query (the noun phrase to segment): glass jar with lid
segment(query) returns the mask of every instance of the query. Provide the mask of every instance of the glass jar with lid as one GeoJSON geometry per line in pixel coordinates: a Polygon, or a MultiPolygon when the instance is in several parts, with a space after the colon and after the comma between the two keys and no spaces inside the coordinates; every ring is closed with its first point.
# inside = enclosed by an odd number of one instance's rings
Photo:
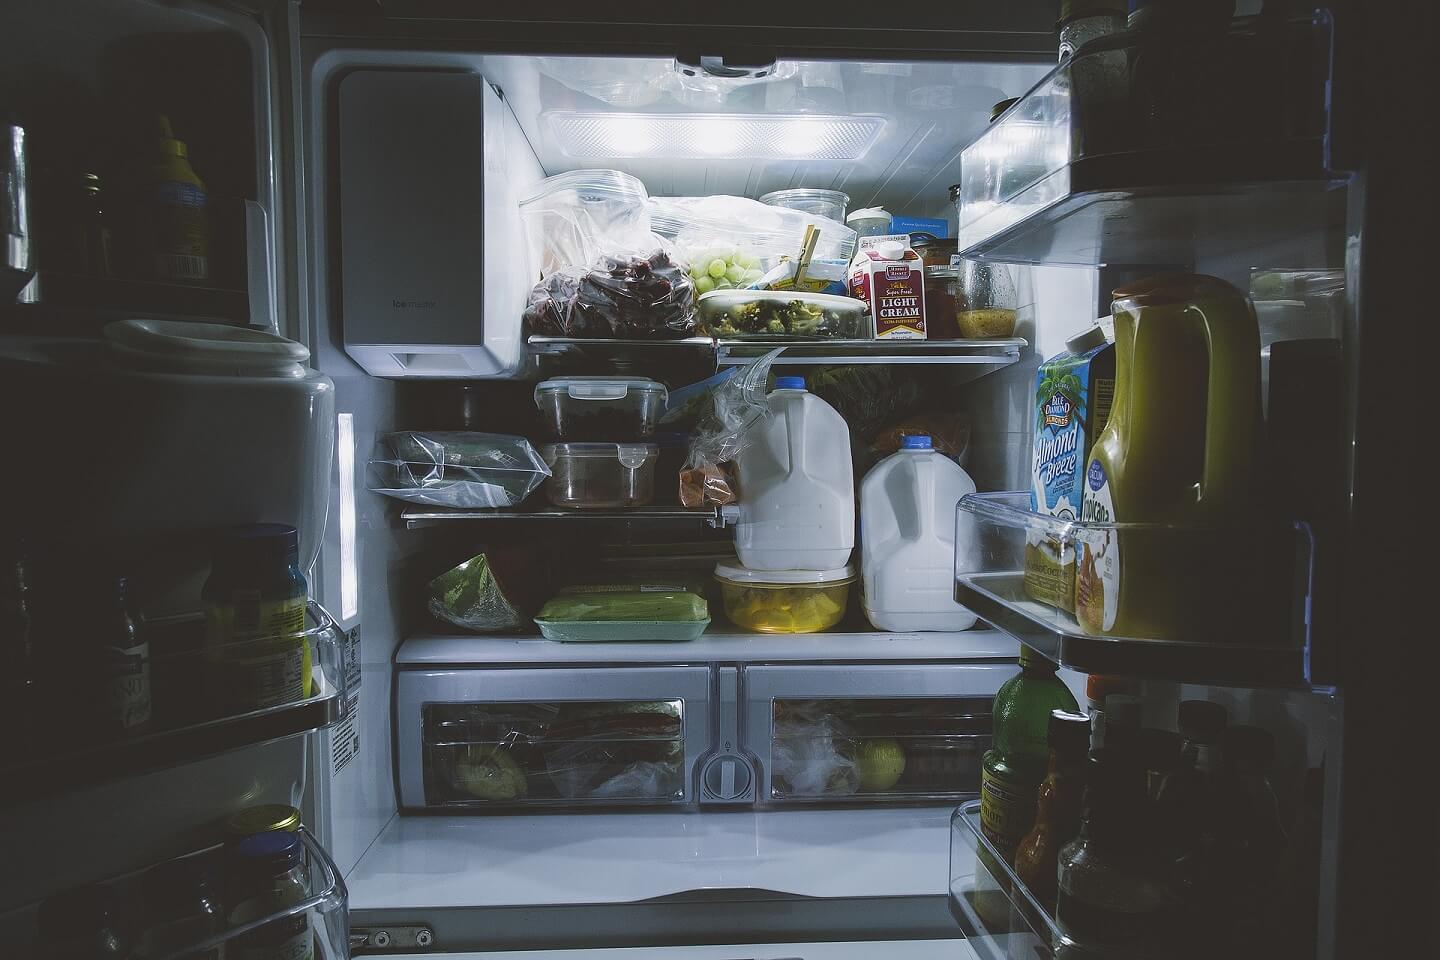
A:
{"type": "MultiPolygon", "coordinates": [[[[309,876],[303,839],[298,832],[273,831],[244,837],[235,847],[232,882],[229,899],[234,905],[229,914],[230,925],[235,928],[287,910],[305,902],[309,896],[309,876]]],[[[239,955],[249,960],[313,960],[315,953],[311,911],[306,910],[284,915],[234,939],[239,955]]]]}

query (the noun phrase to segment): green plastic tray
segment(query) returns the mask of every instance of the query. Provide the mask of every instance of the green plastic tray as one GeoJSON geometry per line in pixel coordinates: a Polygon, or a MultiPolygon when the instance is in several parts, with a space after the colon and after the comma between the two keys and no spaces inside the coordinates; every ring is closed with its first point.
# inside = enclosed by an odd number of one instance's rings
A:
{"type": "Polygon", "coordinates": [[[707,619],[695,621],[557,621],[536,619],[536,623],[545,639],[564,642],[584,642],[691,641],[700,637],[711,621],[707,619]]]}

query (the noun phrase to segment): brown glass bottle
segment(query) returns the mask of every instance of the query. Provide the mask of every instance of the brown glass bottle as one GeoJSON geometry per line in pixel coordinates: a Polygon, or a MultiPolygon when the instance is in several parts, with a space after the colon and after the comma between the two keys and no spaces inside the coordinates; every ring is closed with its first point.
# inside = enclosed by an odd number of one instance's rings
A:
{"type": "Polygon", "coordinates": [[[1085,768],[1090,734],[1088,718],[1081,714],[1058,709],[1051,712],[1048,726],[1049,760],[1046,776],[1038,791],[1036,825],[1019,845],[1015,859],[1016,873],[1042,905],[1053,909],[1056,897],[1057,863],[1060,849],[1079,833],[1081,818],[1085,768]]]}

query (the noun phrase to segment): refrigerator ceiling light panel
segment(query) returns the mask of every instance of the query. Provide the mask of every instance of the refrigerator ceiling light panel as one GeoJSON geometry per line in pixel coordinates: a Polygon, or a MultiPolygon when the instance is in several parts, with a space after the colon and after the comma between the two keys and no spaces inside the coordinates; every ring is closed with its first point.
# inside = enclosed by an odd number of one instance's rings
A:
{"type": "Polygon", "coordinates": [[[658,157],[673,159],[775,159],[857,160],[865,155],[885,127],[885,118],[874,116],[766,115],[715,114],[654,114],[547,112],[543,118],[560,147],[571,158],[591,160],[658,157]]]}

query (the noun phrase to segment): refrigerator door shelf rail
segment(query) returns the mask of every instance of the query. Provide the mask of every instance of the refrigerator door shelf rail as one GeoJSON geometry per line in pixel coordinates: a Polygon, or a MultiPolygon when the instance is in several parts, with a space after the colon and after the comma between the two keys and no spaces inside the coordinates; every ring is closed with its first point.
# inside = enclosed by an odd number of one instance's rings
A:
{"type": "Polygon", "coordinates": [[[576,521],[642,522],[690,521],[705,523],[714,528],[724,528],[726,521],[720,510],[714,508],[698,510],[691,510],[678,506],[644,506],[632,508],[593,510],[570,510],[550,508],[530,509],[484,509],[468,510],[429,508],[407,508],[400,514],[408,529],[416,529],[440,524],[467,521],[518,521],[531,520],[551,522],[576,521]]]}
{"type": "MultiPolygon", "coordinates": [[[[0,795],[0,806],[28,801],[47,794],[176,766],[241,748],[327,727],[345,717],[348,684],[344,633],[319,603],[308,601],[306,631],[281,638],[292,645],[298,635],[310,647],[312,691],[303,699],[221,717],[205,718],[213,704],[205,692],[204,673],[216,663],[202,642],[203,622],[197,617],[176,618],[149,623],[151,705],[150,730],[138,736],[97,738],[83,721],[59,711],[35,719],[45,734],[31,738],[0,762],[0,779],[11,786],[0,795]]],[[[249,640],[234,654],[238,658],[266,640],[249,640]]],[[[78,700],[68,705],[80,709],[78,700]]]]}
{"type": "MultiPolygon", "coordinates": [[[[175,939],[150,954],[156,960],[174,960],[205,955],[212,950],[225,953],[246,952],[246,942],[255,931],[291,918],[298,918],[308,923],[313,939],[314,956],[326,960],[339,960],[350,956],[349,939],[348,892],[338,868],[328,854],[306,827],[300,826],[294,831],[302,843],[306,896],[287,907],[271,910],[203,936],[194,926],[188,928],[190,940],[175,939]]],[[[146,874],[183,861],[195,862],[198,870],[218,871],[225,868],[225,859],[231,852],[228,844],[216,844],[104,882],[103,886],[112,890],[121,902],[139,902],[125,899],[127,894],[137,894],[146,882],[146,874]]]]}
{"type": "Polygon", "coordinates": [[[531,354],[543,365],[545,361],[582,361],[599,364],[618,364],[625,370],[647,369],[679,361],[682,356],[695,364],[713,368],[746,364],[776,348],[785,349],[777,363],[793,365],[914,364],[965,364],[996,369],[1015,363],[1028,342],[1021,338],[970,340],[816,340],[810,341],[743,339],[727,340],[697,337],[666,341],[639,341],[531,336],[528,341],[531,354]]]}
{"type": "MultiPolygon", "coordinates": [[[[1303,523],[1200,528],[1158,523],[1091,523],[1066,520],[1029,511],[1027,491],[969,494],[956,506],[957,542],[978,543],[975,555],[957,555],[954,598],[984,621],[1055,662],[1086,674],[1111,674],[1223,685],[1306,688],[1315,549],[1309,526],[1303,523]],[[1155,629],[1128,634],[1081,623],[1074,612],[1085,566],[1114,572],[1093,574],[1092,597],[1102,590],[1120,608],[1108,607],[1111,627],[1144,622],[1155,629]],[[1064,608],[1037,596],[1072,588],[1064,608]],[[1122,602],[1128,591],[1144,600],[1122,602]]],[[[1093,606],[1086,611],[1088,620],[1097,615],[1093,606]]]]}

